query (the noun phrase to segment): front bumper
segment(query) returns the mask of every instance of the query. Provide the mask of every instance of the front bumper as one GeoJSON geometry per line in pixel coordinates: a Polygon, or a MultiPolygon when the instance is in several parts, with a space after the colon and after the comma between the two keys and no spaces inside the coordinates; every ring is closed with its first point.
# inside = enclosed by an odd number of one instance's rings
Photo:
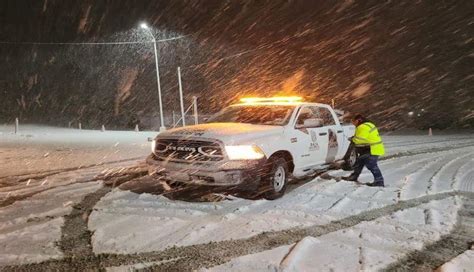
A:
{"type": "Polygon", "coordinates": [[[152,154],[147,157],[146,162],[148,166],[148,171],[150,175],[157,175],[167,180],[191,184],[209,185],[216,186],[251,186],[259,184],[261,177],[264,173],[266,159],[256,160],[228,161],[216,162],[196,162],[190,163],[182,162],[164,161],[158,159],[152,154]]]}

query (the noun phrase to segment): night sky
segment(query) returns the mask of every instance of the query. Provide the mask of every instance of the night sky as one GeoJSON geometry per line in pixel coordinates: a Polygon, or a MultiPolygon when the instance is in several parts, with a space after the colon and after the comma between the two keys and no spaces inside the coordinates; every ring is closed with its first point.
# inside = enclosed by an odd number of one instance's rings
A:
{"type": "Polygon", "coordinates": [[[188,107],[194,94],[199,97],[199,112],[206,114],[213,113],[244,95],[264,95],[287,94],[304,96],[307,100],[328,103],[334,98],[338,107],[353,112],[365,113],[385,129],[406,127],[427,128],[474,128],[474,1],[356,1],[352,0],[336,1],[213,1],[131,1],[127,0],[105,1],[1,0],[0,5],[0,123],[11,122],[18,116],[22,122],[64,126],[82,123],[83,127],[98,128],[102,124],[112,128],[132,128],[138,123],[141,127],[154,128],[158,126],[158,104],[154,56],[150,36],[138,25],[145,21],[151,26],[157,39],[180,38],[158,43],[160,68],[165,114],[169,120],[172,111],[180,111],[176,70],[179,65],[183,73],[183,87],[188,107]],[[127,42],[123,44],[89,44],[97,43],[127,42]]]}

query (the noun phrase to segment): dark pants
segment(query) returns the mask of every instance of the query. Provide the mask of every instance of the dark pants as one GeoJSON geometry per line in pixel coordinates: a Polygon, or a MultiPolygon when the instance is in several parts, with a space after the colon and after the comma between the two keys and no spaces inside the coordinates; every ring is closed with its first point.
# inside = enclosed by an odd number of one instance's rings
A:
{"type": "Polygon", "coordinates": [[[378,156],[376,156],[368,154],[361,154],[357,159],[357,160],[354,167],[354,172],[351,174],[356,178],[358,178],[362,171],[364,166],[368,169],[370,170],[374,177],[374,183],[384,185],[384,179],[380,170],[377,164],[378,158],[378,156]]]}

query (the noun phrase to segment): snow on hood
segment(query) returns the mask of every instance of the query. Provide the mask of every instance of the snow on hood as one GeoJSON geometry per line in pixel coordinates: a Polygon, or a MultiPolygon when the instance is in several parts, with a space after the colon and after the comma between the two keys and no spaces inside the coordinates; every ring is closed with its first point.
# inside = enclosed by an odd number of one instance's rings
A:
{"type": "Polygon", "coordinates": [[[188,126],[180,128],[171,129],[161,133],[157,137],[178,137],[201,138],[217,139],[222,141],[227,144],[231,144],[242,143],[252,139],[254,139],[282,133],[284,128],[281,126],[257,125],[238,123],[211,123],[207,124],[204,124],[188,126]]]}

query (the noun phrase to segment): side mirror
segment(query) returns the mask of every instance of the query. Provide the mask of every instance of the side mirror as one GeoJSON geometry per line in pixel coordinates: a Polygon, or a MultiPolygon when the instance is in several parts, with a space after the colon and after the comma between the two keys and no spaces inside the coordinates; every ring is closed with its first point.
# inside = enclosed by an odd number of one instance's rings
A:
{"type": "Polygon", "coordinates": [[[303,126],[306,128],[314,128],[321,127],[323,123],[322,119],[318,118],[311,118],[304,120],[303,126]]]}

